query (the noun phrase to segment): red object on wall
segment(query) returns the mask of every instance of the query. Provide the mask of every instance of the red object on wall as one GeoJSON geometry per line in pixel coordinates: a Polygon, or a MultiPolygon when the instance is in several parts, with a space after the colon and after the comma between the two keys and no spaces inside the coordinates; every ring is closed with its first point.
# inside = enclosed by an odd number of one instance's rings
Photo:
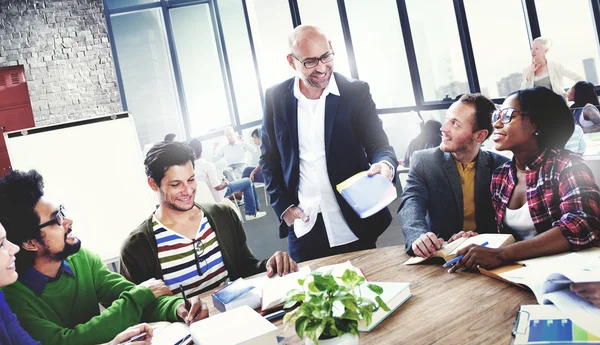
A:
{"type": "MultiPolygon", "coordinates": [[[[23,66],[0,67],[0,127],[4,127],[7,132],[21,129],[34,127],[35,125],[31,103],[23,66]]],[[[0,130],[0,177],[4,175],[11,170],[11,166],[4,138],[0,130]]]]}

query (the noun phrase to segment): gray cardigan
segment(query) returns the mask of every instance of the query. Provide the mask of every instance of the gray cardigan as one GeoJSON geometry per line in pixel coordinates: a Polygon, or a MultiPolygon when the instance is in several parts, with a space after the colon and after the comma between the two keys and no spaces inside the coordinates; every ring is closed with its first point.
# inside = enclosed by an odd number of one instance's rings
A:
{"type": "MultiPolygon", "coordinates": [[[[450,153],[443,152],[438,148],[416,151],[412,156],[409,174],[406,183],[398,213],[399,220],[405,237],[406,252],[412,256],[412,244],[420,235],[430,231],[447,240],[454,234],[462,230],[464,214],[463,209],[463,200],[461,180],[455,162],[450,153]]],[[[475,211],[476,231],[482,233],[496,232],[495,215],[491,200],[490,185],[492,172],[499,166],[508,161],[506,157],[481,149],[476,159],[475,192],[475,211]]]]}

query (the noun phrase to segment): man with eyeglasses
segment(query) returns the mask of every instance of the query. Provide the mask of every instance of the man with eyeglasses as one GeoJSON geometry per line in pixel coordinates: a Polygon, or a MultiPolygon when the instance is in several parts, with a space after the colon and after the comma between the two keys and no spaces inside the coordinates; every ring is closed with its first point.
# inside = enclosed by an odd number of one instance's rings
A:
{"type": "Polygon", "coordinates": [[[506,157],[480,149],[481,145],[492,133],[492,114],[496,109],[493,102],[481,94],[464,94],[447,110],[445,124],[441,127],[442,141],[440,147],[415,152],[412,156],[410,169],[398,213],[399,220],[405,237],[405,249],[408,254],[427,258],[434,254],[446,241],[451,242],[460,237],[467,237],[481,233],[496,232],[495,213],[491,202],[490,185],[492,172],[499,166],[508,161],[506,157]]]}
{"type": "Polygon", "coordinates": [[[286,253],[277,251],[267,260],[259,260],[254,257],[246,242],[246,235],[238,216],[231,207],[221,204],[195,204],[196,182],[194,170],[195,155],[192,148],[185,143],[175,142],[162,142],[153,146],[148,152],[144,163],[146,170],[148,184],[158,197],[159,207],[131,233],[124,243],[121,252],[120,270],[125,277],[135,283],[152,278],[162,279],[173,294],[178,294],[183,290],[187,296],[195,296],[205,291],[216,288],[241,277],[245,277],[266,271],[268,276],[276,274],[281,275],[297,271],[297,265],[286,253]]]}
{"type": "Polygon", "coordinates": [[[0,215],[9,240],[21,247],[15,262],[19,273],[18,281],[3,289],[7,301],[23,327],[32,337],[44,344],[97,344],[107,342],[129,327],[142,321],[194,321],[208,316],[207,310],[201,311],[199,298],[191,299],[192,307],[188,312],[182,299],[173,296],[162,281],[152,279],[135,285],[120,275],[109,271],[98,256],[82,248],[80,240],[73,235],[73,220],[66,216],[64,206],[55,204],[44,197],[43,177],[33,170],[28,172],[12,171],[0,181],[0,215]],[[99,304],[105,306],[106,310],[100,313],[99,304]]]}
{"type": "Polygon", "coordinates": [[[381,174],[392,181],[397,160],[379,119],[367,83],[357,80],[351,80],[333,71],[334,53],[331,43],[319,28],[307,25],[300,25],[294,29],[289,38],[290,53],[286,57],[296,76],[268,89],[265,98],[265,110],[262,128],[262,143],[261,168],[273,208],[281,221],[279,232],[281,239],[287,236],[290,254],[297,262],[347,252],[375,248],[377,239],[391,223],[391,214],[387,208],[368,218],[361,219],[335,189],[336,185],[359,172],[368,170],[370,175],[381,174]]]}

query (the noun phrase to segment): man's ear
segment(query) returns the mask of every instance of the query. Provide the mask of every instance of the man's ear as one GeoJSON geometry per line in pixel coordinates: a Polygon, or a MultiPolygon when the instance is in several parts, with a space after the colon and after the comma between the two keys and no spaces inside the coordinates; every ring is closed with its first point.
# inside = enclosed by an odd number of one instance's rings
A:
{"type": "Polygon", "coordinates": [[[37,252],[39,248],[39,242],[35,240],[27,240],[21,244],[21,248],[25,250],[33,252],[37,252]]]}
{"type": "Polygon", "coordinates": [[[482,129],[484,130],[479,130],[476,132],[475,133],[475,139],[479,144],[483,143],[488,136],[488,130],[482,129]]]}
{"type": "Polygon", "coordinates": [[[159,190],[159,187],[156,182],[152,177],[148,177],[147,180],[148,184],[152,190],[156,192],[157,191],[159,190]]]}
{"type": "Polygon", "coordinates": [[[291,53],[287,55],[287,59],[290,66],[295,70],[296,70],[296,67],[294,63],[294,59],[291,53]]]}

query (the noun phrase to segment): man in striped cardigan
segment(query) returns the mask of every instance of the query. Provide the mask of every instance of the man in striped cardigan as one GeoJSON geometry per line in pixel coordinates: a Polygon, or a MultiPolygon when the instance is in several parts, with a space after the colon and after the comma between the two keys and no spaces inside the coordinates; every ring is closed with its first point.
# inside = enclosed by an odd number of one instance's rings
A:
{"type": "Polygon", "coordinates": [[[146,156],[145,165],[149,185],[157,194],[160,207],[132,232],[122,247],[120,269],[125,277],[133,282],[146,280],[151,278],[162,279],[173,293],[177,294],[183,289],[188,296],[194,296],[222,285],[227,281],[266,271],[269,276],[297,271],[297,264],[284,252],[277,251],[267,260],[257,260],[247,245],[245,232],[238,217],[230,207],[218,204],[196,204],[194,200],[196,189],[194,170],[195,157],[192,149],[186,144],[178,142],[161,142],[152,147],[146,156]]]}

